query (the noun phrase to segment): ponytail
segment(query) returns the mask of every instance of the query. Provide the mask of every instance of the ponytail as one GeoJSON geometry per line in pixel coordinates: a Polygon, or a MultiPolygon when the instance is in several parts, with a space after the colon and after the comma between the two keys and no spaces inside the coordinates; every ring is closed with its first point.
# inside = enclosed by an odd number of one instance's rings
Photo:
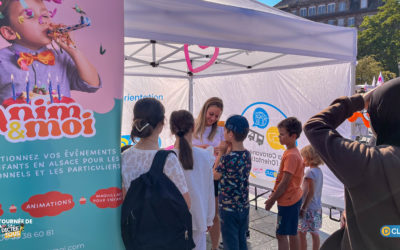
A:
{"type": "Polygon", "coordinates": [[[180,148],[179,155],[179,161],[181,162],[182,166],[185,170],[189,170],[193,169],[193,164],[194,164],[192,148],[184,136],[179,136],[179,150],[180,148]]]}
{"type": "Polygon", "coordinates": [[[194,124],[194,120],[192,114],[185,110],[173,111],[170,118],[170,125],[171,133],[178,136],[179,140],[179,161],[181,162],[182,166],[185,170],[189,170],[193,169],[194,160],[193,159],[193,152],[191,147],[189,143],[184,136],[193,129],[194,124]]]}

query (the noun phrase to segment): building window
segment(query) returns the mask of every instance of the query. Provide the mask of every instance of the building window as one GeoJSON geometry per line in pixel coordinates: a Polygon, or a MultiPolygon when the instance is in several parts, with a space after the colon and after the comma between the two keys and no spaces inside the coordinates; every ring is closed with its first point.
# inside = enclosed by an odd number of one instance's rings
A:
{"type": "Polygon", "coordinates": [[[291,12],[294,16],[295,14],[296,16],[297,12],[296,10],[292,10],[291,12]]]}
{"type": "Polygon", "coordinates": [[[305,8],[301,8],[300,11],[300,16],[304,17],[307,16],[307,9],[305,8]]]}
{"type": "Polygon", "coordinates": [[[342,12],[346,10],[346,3],[344,2],[340,2],[339,5],[339,11],[342,12]]]}
{"type": "Polygon", "coordinates": [[[360,7],[361,9],[369,7],[368,6],[368,0],[361,0],[360,5],[360,7]]]}
{"type": "Polygon", "coordinates": [[[326,5],[322,5],[318,6],[318,13],[319,15],[326,14],[326,5]]]}
{"type": "Polygon", "coordinates": [[[311,16],[315,16],[316,14],[316,7],[314,6],[310,6],[312,7],[309,7],[308,11],[308,15],[311,16]]]}
{"type": "Polygon", "coordinates": [[[354,27],[355,25],[355,18],[353,17],[349,17],[348,19],[348,23],[347,21],[349,27],[354,27]]]}
{"type": "Polygon", "coordinates": [[[340,26],[344,26],[344,20],[345,19],[342,18],[338,19],[338,24],[336,25],[340,26]]]}
{"type": "Polygon", "coordinates": [[[335,25],[335,20],[328,20],[328,22],[327,23],[331,25],[335,25]]]}
{"type": "Polygon", "coordinates": [[[327,13],[334,13],[335,11],[335,3],[330,3],[329,5],[328,3],[327,9],[327,13]]]}

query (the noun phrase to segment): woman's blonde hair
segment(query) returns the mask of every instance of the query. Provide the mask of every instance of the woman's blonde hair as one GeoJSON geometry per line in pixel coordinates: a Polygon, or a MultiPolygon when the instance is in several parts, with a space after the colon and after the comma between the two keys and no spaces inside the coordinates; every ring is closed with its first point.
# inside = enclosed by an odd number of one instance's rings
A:
{"type": "Polygon", "coordinates": [[[303,158],[307,159],[307,160],[311,167],[312,166],[318,166],[323,164],[324,163],[322,160],[319,155],[311,145],[307,145],[301,149],[301,154],[303,158]]]}
{"type": "MultiPolygon", "coordinates": [[[[202,140],[202,136],[205,130],[206,124],[206,115],[207,111],[211,106],[215,106],[221,109],[221,113],[223,110],[223,102],[220,98],[216,97],[212,97],[207,100],[204,104],[195,122],[194,134],[193,136],[198,139],[202,140]]],[[[207,138],[212,141],[217,131],[217,125],[218,121],[216,121],[213,125],[212,123],[211,131],[207,138]]]]}

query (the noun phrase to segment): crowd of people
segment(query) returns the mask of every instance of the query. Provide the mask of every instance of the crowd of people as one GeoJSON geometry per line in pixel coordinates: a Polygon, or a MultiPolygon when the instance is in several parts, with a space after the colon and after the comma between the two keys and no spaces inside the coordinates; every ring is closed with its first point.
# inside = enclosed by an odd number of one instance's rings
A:
{"type": "MultiPolygon", "coordinates": [[[[320,249],[319,229],[322,223],[322,206],[321,199],[323,176],[320,166],[324,162],[345,185],[346,205],[346,221],[344,227],[327,239],[321,249],[396,249],[400,244],[399,240],[382,237],[380,230],[383,225],[400,225],[400,185],[398,181],[400,174],[399,162],[400,156],[400,116],[390,111],[400,103],[400,79],[395,79],[363,95],[357,95],[337,99],[326,109],[306,122],[304,130],[310,144],[299,150],[295,144],[303,129],[300,121],[294,117],[285,118],[278,125],[280,143],[286,147],[273,190],[265,203],[265,209],[269,211],[276,202],[278,209],[276,235],[279,249],[307,249],[306,233],[311,233],[313,249],[320,249]],[[370,146],[344,138],[334,129],[355,112],[364,108],[368,110],[377,140],[377,146],[370,146]]],[[[190,233],[183,236],[189,241],[187,249],[206,250],[206,234],[209,233],[213,250],[220,248],[220,234],[223,248],[228,250],[247,249],[246,236],[249,224],[249,178],[251,167],[251,153],[242,145],[249,131],[249,123],[245,117],[238,115],[229,116],[223,128],[217,125],[223,111],[223,103],[220,98],[214,97],[205,102],[196,120],[191,113],[185,110],[173,111],[169,119],[171,132],[175,137],[174,154],[169,154],[164,165],[163,172],[175,185],[184,199],[192,217],[190,233]]],[[[136,178],[152,169],[153,159],[159,150],[158,137],[163,128],[165,119],[165,109],[157,99],[145,98],[136,102],[133,112],[134,116],[131,135],[136,144],[122,153],[122,179],[124,196],[136,178]]],[[[146,242],[135,242],[141,246],[132,249],[153,249],[145,247],[146,242]]],[[[167,245],[154,249],[169,249],[167,245]]],[[[150,234],[144,228],[139,232],[150,234]]],[[[169,225],[162,225],[167,231],[169,225]]]]}

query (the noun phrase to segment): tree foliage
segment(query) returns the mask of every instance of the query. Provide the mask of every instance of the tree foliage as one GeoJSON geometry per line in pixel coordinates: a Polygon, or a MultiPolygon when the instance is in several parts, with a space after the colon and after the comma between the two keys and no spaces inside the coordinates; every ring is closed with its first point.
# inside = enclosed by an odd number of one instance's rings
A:
{"type": "Polygon", "coordinates": [[[377,61],[381,63],[384,69],[391,72],[399,73],[398,66],[398,62],[400,62],[400,0],[386,0],[384,5],[378,8],[378,13],[373,16],[366,16],[360,27],[358,38],[358,55],[359,59],[368,56],[373,56],[377,61]]]}
{"type": "Polygon", "coordinates": [[[397,76],[393,73],[389,71],[385,71],[381,63],[377,61],[371,56],[366,56],[366,57],[359,59],[357,64],[356,71],[356,84],[361,85],[365,83],[366,82],[370,85],[373,78],[374,76],[377,81],[380,72],[383,76],[385,81],[387,81],[396,77],[397,76]]]}

